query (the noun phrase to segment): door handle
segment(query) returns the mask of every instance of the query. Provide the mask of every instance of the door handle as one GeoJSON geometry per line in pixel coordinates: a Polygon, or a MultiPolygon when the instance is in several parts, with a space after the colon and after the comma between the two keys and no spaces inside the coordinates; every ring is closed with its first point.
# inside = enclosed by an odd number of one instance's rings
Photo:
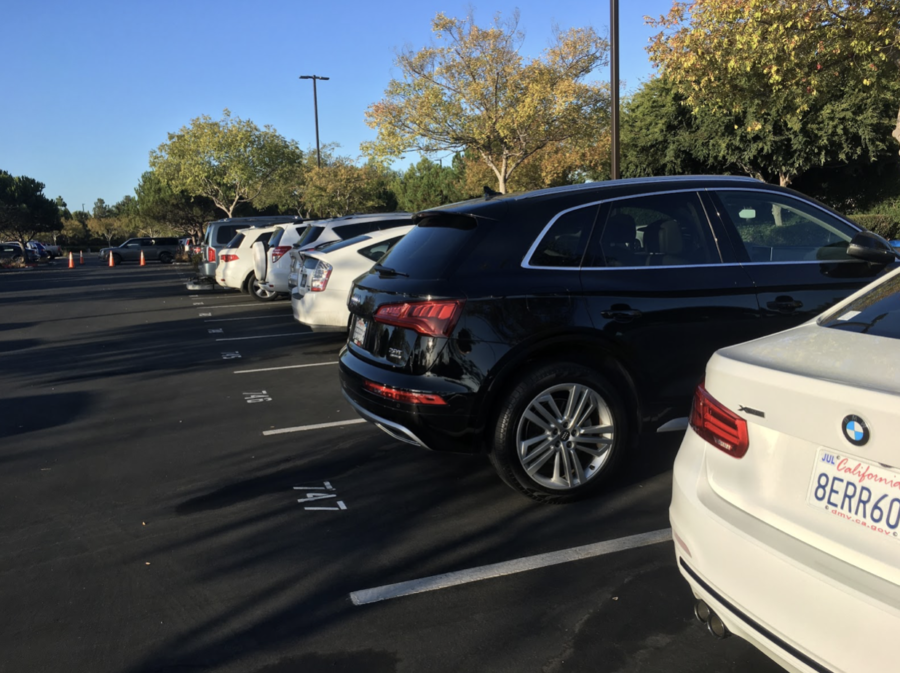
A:
{"type": "Polygon", "coordinates": [[[782,296],[783,297],[778,297],[773,301],[767,303],[768,308],[774,311],[785,313],[791,313],[803,306],[802,302],[798,300],[794,300],[792,297],[782,296]]]}
{"type": "Polygon", "coordinates": [[[607,310],[601,311],[601,315],[604,319],[613,320],[617,322],[626,323],[633,321],[633,320],[642,316],[642,312],[638,310],[625,306],[614,306],[607,310]]]}

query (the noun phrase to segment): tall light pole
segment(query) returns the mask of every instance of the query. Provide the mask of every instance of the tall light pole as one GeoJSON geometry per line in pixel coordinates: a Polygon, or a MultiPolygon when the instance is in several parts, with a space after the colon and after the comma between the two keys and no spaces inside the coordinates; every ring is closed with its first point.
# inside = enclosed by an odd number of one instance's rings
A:
{"type": "Polygon", "coordinates": [[[317,162],[317,167],[321,167],[320,145],[319,140],[318,115],[317,110],[317,93],[316,80],[328,80],[331,78],[314,75],[309,76],[300,76],[299,79],[310,79],[313,81],[314,101],[315,126],[316,132],[317,162]]]}
{"type": "Polygon", "coordinates": [[[620,161],[619,108],[619,35],[618,0],[610,0],[610,36],[611,94],[611,179],[620,179],[620,161]]]}

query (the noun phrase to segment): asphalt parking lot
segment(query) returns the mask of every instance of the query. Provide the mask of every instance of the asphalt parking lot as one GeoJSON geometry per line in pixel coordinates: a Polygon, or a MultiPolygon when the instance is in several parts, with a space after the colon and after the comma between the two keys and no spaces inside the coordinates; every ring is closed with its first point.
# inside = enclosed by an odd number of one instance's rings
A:
{"type": "Polygon", "coordinates": [[[0,672],[244,671],[266,673],[469,671],[612,672],[616,671],[761,672],[781,670],[737,637],[718,642],[693,620],[691,593],[678,573],[667,536],[671,467],[681,436],[668,434],[644,441],[616,487],[588,502],[556,507],[533,504],[501,483],[484,458],[434,454],[397,442],[358,418],[341,395],[335,363],[344,338],[311,333],[294,321],[287,301],[260,304],[240,293],[186,291],[189,267],[154,265],[107,268],[90,259],[86,266],[0,274],[0,672]],[[541,555],[622,539],[575,560],[541,566],[541,555]]]}

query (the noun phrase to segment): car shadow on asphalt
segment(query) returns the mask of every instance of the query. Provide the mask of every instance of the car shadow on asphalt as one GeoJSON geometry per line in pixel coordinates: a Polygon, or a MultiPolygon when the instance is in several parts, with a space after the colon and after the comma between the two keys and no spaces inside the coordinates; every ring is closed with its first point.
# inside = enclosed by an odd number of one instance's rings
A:
{"type": "MultiPolygon", "coordinates": [[[[63,392],[57,393],[0,399],[0,440],[34,431],[56,428],[65,425],[83,417],[91,412],[95,395],[89,392],[63,392]]],[[[4,449],[0,447],[0,463],[8,461],[12,458],[4,449]]]]}

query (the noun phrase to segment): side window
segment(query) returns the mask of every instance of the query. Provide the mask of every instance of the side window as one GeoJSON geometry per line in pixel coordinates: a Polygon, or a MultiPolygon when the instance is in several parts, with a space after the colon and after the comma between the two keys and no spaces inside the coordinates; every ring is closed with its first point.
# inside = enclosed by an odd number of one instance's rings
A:
{"type": "Polygon", "coordinates": [[[394,244],[402,238],[402,236],[398,236],[398,237],[379,242],[375,244],[362,248],[357,252],[361,255],[375,262],[376,262],[387,253],[394,244]]]}
{"type": "Polygon", "coordinates": [[[334,230],[342,240],[346,240],[364,234],[379,230],[381,222],[374,222],[351,224],[334,227],[334,230]]]}
{"type": "Polygon", "coordinates": [[[267,244],[270,240],[274,232],[268,231],[257,235],[251,244],[251,246],[257,242],[261,241],[267,244]]]}
{"type": "Polygon", "coordinates": [[[654,194],[618,200],[610,202],[601,236],[592,243],[590,258],[585,266],[602,267],[685,266],[720,263],[721,260],[704,210],[698,195],[693,192],[666,194],[654,194]]]}
{"type": "Polygon", "coordinates": [[[720,199],[725,214],[734,226],[751,262],[763,263],[770,262],[830,260],[853,259],[845,253],[850,241],[856,232],[850,225],[822,210],[786,195],[747,191],[717,191],[713,192],[720,199]]]}
{"type": "Polygon", "coordinates": [[[552,267],[575,268],[579,267],[598,211],[598,206],[592,205],[575,209],[559,215],[540,240],[529,260],[529,265],[537,267],[552,267]]]}
{"type": "Polygon", "coordinates": [[[156,245],[156,241],[153,239],[142,239],[141,242],[141,246],[144,247],[151,247],[155,245],[156,245]]]}

